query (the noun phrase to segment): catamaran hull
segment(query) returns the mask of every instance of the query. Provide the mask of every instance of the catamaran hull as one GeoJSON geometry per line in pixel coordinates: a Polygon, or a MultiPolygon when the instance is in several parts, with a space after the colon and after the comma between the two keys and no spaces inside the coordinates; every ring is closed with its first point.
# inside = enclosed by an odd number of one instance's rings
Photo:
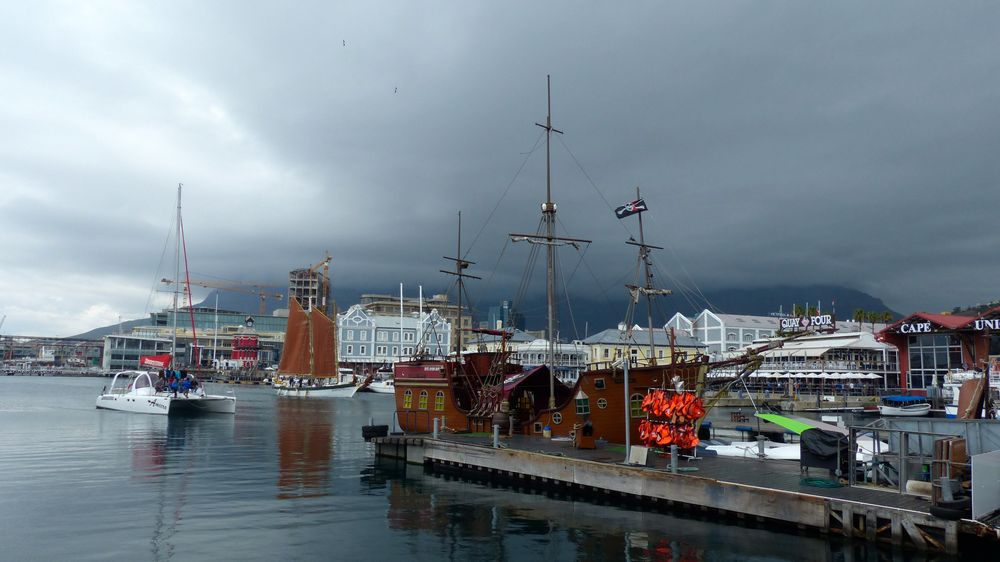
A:
{"type": "Polygon", "coordinates": [[[206,413],[235,414],[236,401],[234,397],[216,395],[196,396],[185,397],[179,396],[175,398],[171,395],[115,395],[105,394],[97,397],[96,408],[101,409],[159,415],[196,414],[206,413]]]}
{"type": "Polygon", "coordinates": [[[353,397],[360,387],[353,384],[345,384],[325,387],[292,387],[288,388],[282,387],[277,388],[277,395],[281,397],[310,397],[333,398],[349,398],[353,397]]]}
{"type": "Polygon", "coordinates": [[[395,394],[395,389],[394,382],[390,380],[391,381],[376,381],[372,382],[368,385],[367,389],[373,392],[383,394],[395,394]]]}

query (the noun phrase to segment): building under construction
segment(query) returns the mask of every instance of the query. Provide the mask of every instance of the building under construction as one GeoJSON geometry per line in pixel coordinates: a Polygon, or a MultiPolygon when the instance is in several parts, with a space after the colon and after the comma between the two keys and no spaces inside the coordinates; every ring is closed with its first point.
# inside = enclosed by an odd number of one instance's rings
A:
{"type": "Polygon", "coordinates": [[[325,259],[309,268],[291,270],[289,276],[288,297],[296,299],[305,310],[317,309],[332,318],[333,310],[332,299],[330,293],[329,266],[331,258],[328,253],[325,259]]]}

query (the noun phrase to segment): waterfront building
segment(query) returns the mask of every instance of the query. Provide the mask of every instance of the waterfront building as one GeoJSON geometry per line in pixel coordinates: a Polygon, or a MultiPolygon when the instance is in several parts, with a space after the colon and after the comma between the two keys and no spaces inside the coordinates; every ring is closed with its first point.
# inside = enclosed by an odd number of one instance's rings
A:
{"type": "MultiPolygon", "coordinates": [[[[436,294],[428,298],[422,298],[404,297],[381,294],[362,294],[360,305],[371,314],[383,316],[399,316],[401,311],[403,315],[419,314],[421,310],[425,311],[436,310],[439,317],[449,324],[452,330],[448,341],[456,341],[457,335],[459,311],[457,304],[451,304],[447,294],[436,294]]],[[[473,326],[473,319],[466,306],[462,306],[461,330],[470,330],[473,326]]]]}
{"type": "Polygon", "coordinates": [[[877,334],[880,340],[898,346],[902,388],[919,391],[944,383],[945,375],[952,371],[989,370],[992,386],[1000,383],[1000,307],[995,307],[970,316],[953,314],[914,313],[888,326],[877,334]]]}
{"type": "Polygon", "coordinates": [[[363,304],[352,305],[347,311],[337,316],[339,363],[349,367],[376,367],[393,364],[397,361],[423,353],[433,356],[442,356],[448,354],[451,348],[452,325],[435,309],[426,309],[422,316],[416,311],[399,316],[397,300],[396,315],[376,314],[363,304]]]}
{"type": "Polygon", "coordinates": [[[47,338],[12,336],[8,335],[0,337],[0,354],[4,371],[11,372],[29,372],[35,370],[53,368],[80,368],[101,366],[102,348],[101,340],[92,340],[68,338],[47,338]]]}
{"type": "MultiPolygon", "coordinates": [[[[247,369],[277,364],[283,345],[287,316],[281,316],[283,311],[277,311],[271,316],[251,316],[241,312],[203,307],[178,309],[176,320],[177,347],[174,351],[175,365],[182,366],[198,365],[206,368],[231,369],[247,369]],[[195,353],[195,333],[197,337],[197,357],[195,353]],[[193,315],[195,331],[191,329],[193,315]]],[[[174,310],[150,313],[150,324],[133,327],[129,334],[112,334],[104,337],[102,369],[114,371],[138,368],[141,355],[170,354],[170,344],[174,336],[174,310]]]]}
{"type": "MultiPolygon", "coordinates": [[[[621,327],[604,330],[584,339],[583,343],[586,347],[591,368],[606,368],[611,364],[617,362],[627,352],[631,365],[650,365],[650,334],[648,329],[635,326],[626,333],[621,327]]],[[[673,359],[674,354],[685,354],[689,359],[699,354],[705,354],[708,346],[687,334],[674,331],[674,340],[672,344],[668,328],[663,330],[653,330],[652,355],[659,365],[669,364],[673,359]]]]}
{"type": "MultiPolygon", "coordinates": [[[[788,395],[799,394],[835,396],[854,395],[876,395],[878,391],[899,386],[899,356],[896,347],[876,339],[875,335],[868,331],[816,333],[785,342],[780,346],[760,352],[761,363],[756,371],[748,375],[747,390],[767,390],[788,395]]],[[[710,373],[709,377],[728,377],[736,374],[735,370],[717,369],[710,373]]],[[[770,339],[753,341],[748,347],[760,348],[770,343],[770,339]]],[[[746,352],[747,347],[730,354],[734,356],[746,352]]]]}
{"type": "Polygon", "coordinates": [[[755,340],[770,337],[778,332],[780,327],[780,319],[775,317],[715,313],[705,309],[691,320],[680,313],[675,314],[666,324],[665,328],[674,328],[676,333],[686,333],[706,346],[705,352],[712,355],[735,351],[749,344],[755,340]]]}

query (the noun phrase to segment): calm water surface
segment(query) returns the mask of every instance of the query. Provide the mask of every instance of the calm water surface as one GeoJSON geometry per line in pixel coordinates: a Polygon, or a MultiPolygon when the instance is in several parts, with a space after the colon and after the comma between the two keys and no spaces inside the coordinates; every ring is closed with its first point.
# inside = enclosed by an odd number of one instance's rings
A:
{"type": "Polygon", "coordinates": [[[424,474],[421,467],[375,462],[372,446],[362,441],[360,427],[370,420],[388,424],[393,408],[391,396],[361,393],[353,399],[279,399],[265,387],[217,386],[209,392],[234,391],[238,399],[236,416],[177,418],[95,410],[95,398],[108,379],[0,377],[0,560],[18,560],[534,560],[923,560],[922,556],[881,550],[863,543],[854,544],[527,493],[424,474]]]}

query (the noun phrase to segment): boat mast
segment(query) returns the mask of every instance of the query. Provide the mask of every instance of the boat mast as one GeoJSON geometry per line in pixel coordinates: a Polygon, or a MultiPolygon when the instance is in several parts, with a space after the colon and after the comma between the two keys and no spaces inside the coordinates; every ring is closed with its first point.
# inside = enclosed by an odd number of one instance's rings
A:
{"type": "Polygon", "coordinates": [[[461,210],[458,213],[458,232],[457,253],[455,258],[444,256],[443,258],[455,262],[455,271],[439,270],[441,272],[450,275],[454,275],[457,279],[457,314],[455,332],[456,337],[454,351],[457,362],[461,359],[462,341],[462,299],[464,291],[464,279],[468,278],[480,280],[481,278],[473,275],[465,274],[464,270],[475,263],[462,259],[461,246],[461,210]]]}
{"type": "Polygon", "coordinates": [[[182,183],[178,183],[177,194],[175,244],[175,283],[172,306],[173,309],[171,354],[171,366],[176,368],[177,325],[178,303],[180,288],[180,253],[181,245],[180,241],[181,231],[181,205],[182,183]]]}
{"type": "MultiPolygon", "coordinates": [[[[639,258],[642,262],[644,267],[645,285],[641,287],[633,286],[628,287],[632,293],[633,302],[637,301],[637,297],[640,293],[645,295],[647,304],[647,323],[649,334],[649,365],[656,365],[653,324],[652,317],[652,297],[662,295],[670,295],[672,291],[665,289],[657,289],[653,287],[650,254],[651,249],[662,249],[661,247],[649,245],[644,242],[644,235],[642,217],[642,212],[638,212],[640,240],[636,244],[632,239],[625,243],[639,247],[639,258]]],[[[639,187],[636,186],[636,201],[641,200],[639,187]]]]}
{"type": "Polygon", "coordinates": [[[546,275],[547,319],[548,323],[547,332],[547,361],[549,365],[550,385],[549,408],[555,409],[554,371],[555,367],[555,283],[554,279],[555,257],[553,241],[555,220],[556,206],[552,200],[551,191],[551,163],[550,138],[553,131],[562,134],[562,131],[557,130],[552,127],[551,112],[551,84],[550,75],[547,75],[547,113],[545,125],[535,124],[545,129],[546,133],[546,202],[542,205],[543,219],[545,227],[546,253],[546,275]]]}

